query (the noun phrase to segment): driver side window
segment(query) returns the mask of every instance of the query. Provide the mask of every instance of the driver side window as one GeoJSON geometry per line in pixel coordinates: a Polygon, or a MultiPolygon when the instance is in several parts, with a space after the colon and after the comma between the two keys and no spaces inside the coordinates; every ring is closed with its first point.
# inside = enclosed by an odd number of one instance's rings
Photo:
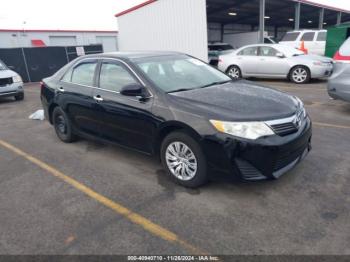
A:
{"type": "Polygon", "coordinates": [[[265,46],[261,46],[260,49],[260,56],[276,57],[275,56],[277,55],[278,51],[275,49],[271,47],[265,46]]]}
{"type": "Polygon", "coordinates": [[[104,62],[101,66],[100,76],[99,83],[99,87],[103,89],[116,92],[120,92],[122,88],[128,85],[133,84],[138,84],[138,81],[131,75],[127,69],[126,69],[121,65],[117,63],[108,62],[104,62]]]}

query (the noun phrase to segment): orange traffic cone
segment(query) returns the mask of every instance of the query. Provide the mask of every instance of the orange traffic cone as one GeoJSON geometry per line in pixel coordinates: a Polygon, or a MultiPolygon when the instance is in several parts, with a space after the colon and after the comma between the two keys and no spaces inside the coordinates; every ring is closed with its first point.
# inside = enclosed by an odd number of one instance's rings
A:
{"type": "Polygon", "coordinates": [[[305,48],[305,44],[304,41],[301,41],[301,45],[299,49],[300,50],[304,52],[306,54],[308,54],[308,49],[305,48]]]}

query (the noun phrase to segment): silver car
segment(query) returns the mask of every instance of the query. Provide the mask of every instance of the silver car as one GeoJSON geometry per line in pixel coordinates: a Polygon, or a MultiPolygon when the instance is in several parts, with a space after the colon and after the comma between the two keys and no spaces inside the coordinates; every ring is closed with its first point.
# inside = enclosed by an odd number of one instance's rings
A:
{"type": "Polygon", "coordinates": [[[0,60],[0,97],[15,97],[16,100],[23,100],[24,98],[23,82],[21,76],[15,72],[11,70],[0,60]]]}
{"type": "Polygon", "coordinates": [[[303,52],[292,47],[278,44],[259,44],[257,45],[253,45],[245,46],[231,53],[222,55],[219,58],[218,68],[233,78],[245,78],[249,77],[268,78],[275,78],[288,79],[298,84],[302,84],[306,83],[313,78],[324,78],[330,76],[333,71],[333,60],[326,57],[315,55],[306,55],[303,52]]]}
{"type": "Polygon", "coordinates": [[[328,87],[328,95],[334,99],[338,99],[350,102],[350,64],[348,63],[342,63],[340,62],[335,64],[334,73],[330,79],[329,78],[328,87]]]}

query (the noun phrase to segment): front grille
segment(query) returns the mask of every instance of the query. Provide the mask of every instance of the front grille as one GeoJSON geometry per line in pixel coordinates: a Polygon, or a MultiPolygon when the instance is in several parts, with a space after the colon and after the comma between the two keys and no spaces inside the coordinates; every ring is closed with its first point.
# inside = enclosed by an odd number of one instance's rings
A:
{"type": "Polygon", "coordinates": [[[297,132],[298,130],[294,123],[293,122],[289,122],[287,123],[278,124],[272,125],[270,126],[277,135],[282,136],[286,136],[297,132]]]}
{"type": "Polygon", "coordinates": [[[0,79],[0,86],[4,86],[9,85],[13,83],[13,78],[11,77],[9,78],[4,78],[0,79]]]}
{"type": "Polygon", "coordinates": [[[276,161],[274,167],[274,171],[277,171],[285,167],[296,160],[297,159],[303,154],[306,149],[307,149],[308,145],[303,145],[303,146],[295,150],[290,152],[286,152],[285,154],[281,154],[276,161]]]}
{"type": "Polygon", "coordinates": [[[248,162],[242,159],[238,158],[239,159],[235,159],[235,161],[242,175],[243,179],[252,181],[263,180],[267,178],[263,175],[262,175],[260,171],[258,170],[248,162]]]}

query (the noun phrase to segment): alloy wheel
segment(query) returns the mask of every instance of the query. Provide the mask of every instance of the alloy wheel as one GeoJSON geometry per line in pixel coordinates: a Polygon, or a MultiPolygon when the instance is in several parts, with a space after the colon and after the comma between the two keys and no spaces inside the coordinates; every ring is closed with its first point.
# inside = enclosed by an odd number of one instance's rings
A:
{"type": "Polygon", "coordinates": [[[308,73],[306,69],[302,68],[298,68],[293,71],[292,76],[293,80],[297,83],[301,83],[305,82],[308,76],[308,73]]]}
{"type": "Polygon", "coordinates": [[[235,79],[241,78],[240,77],[240,72],[238,68],[237,67],[233,67],[229,69],[228,74],[229,76],[235,79]]]}
{"type": "Polygon", "coordinates": [[[167,166],[173,175],[180,180],[184,181],[188,181],[194,178],[197,172],[198,165],[196,157],[192,151],[187,145],[182,142],[171,142],[168,146],[165,152],[165,157],[167,166]]]}

